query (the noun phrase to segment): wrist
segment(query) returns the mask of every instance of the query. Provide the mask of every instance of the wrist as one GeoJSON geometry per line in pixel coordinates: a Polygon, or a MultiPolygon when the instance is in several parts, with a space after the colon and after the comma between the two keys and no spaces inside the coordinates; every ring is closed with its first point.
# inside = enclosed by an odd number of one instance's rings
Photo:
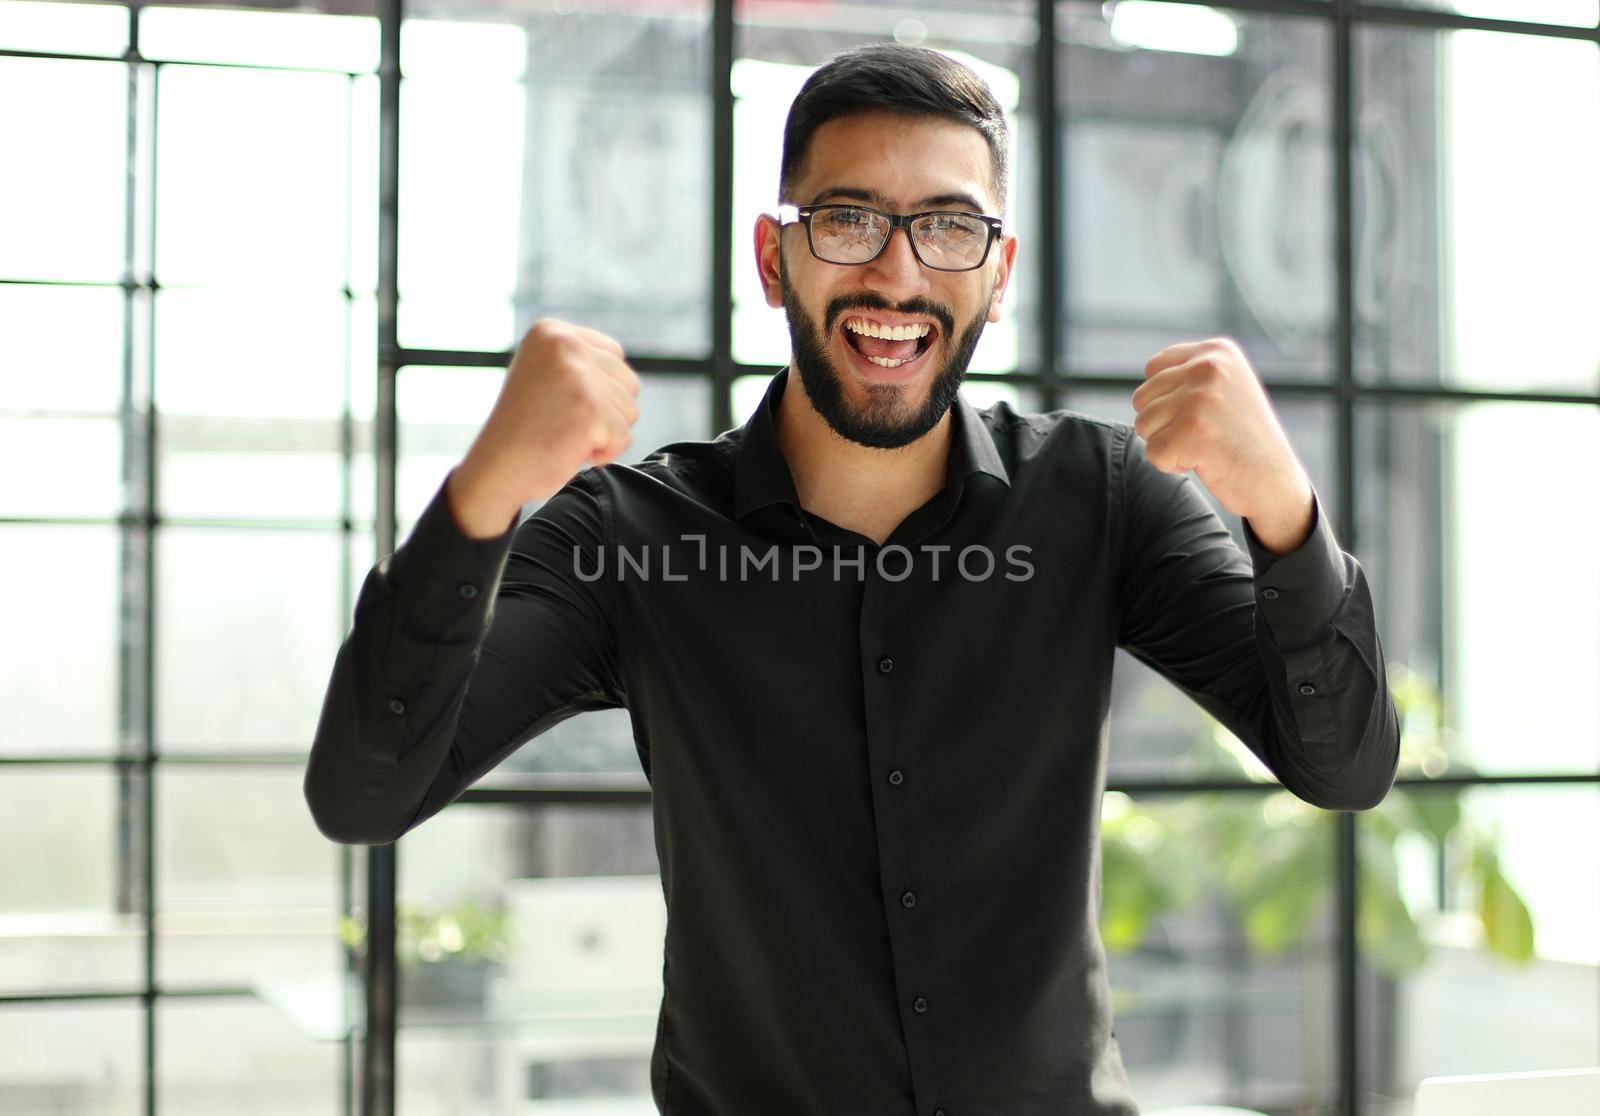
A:
{"type": "Polygon", "coordinates": [[[1314,490],[1308,477],[1302,475],[1301,482],[1254,514],[1246,517],[1257,538],[1266,549],[1280,556],[1291,552],[1303,544],[1310,535],[1314,520],[1314,490]]]}
{"type": "Polygon", "coordinates": [[[521,503],[499,494],[468,459],[451,469],[445,481],[446,501],[458,528],[471,539],[480,540],[500,536],[510,530],[521,507],[521,503]]]}

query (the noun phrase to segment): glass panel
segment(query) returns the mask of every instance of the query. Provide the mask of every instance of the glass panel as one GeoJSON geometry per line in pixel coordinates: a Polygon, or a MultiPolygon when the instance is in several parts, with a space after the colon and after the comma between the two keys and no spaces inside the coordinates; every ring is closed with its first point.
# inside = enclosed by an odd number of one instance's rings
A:
{"type": "Polygon", "coordinates": [[[276,417],[303,419],[337,419],[343,406],[345,349],[345,299],[336,292],[304,295],[194,290],[162,290],[157,300],[156,377],[158,409],[169,415],[276,417]],[[227,351],[219,362],[219,350],[227,351]]]}
{"type": "MultiPolygon", "coordinates": [[[[469,80],[407,77],[401,88],[399,304],[399,342],[407,347],[495,351],[513,348],[517,338],[514,297],[519,263],[519,200],[523,191],[526,97],[522,82],[500,78],[469,80]],[[473,120],[472,128],[461,127],[462,120],[473,120]]],[[[520,37],[520,29],[507,26],[506,33],[520,37]]]]}
{"type": "Polygon", "coordinates": [[[271,1098],[271,1111],[316,1116],[331,1116],[345,1111],[340,1077],[345,1052],[340,1044],[314,1041],[297,1031],[288,1013],[250,998],[169,998],[158,1002],[156,1024],[160,1041],[156,1086],[160,1116],[216,1116],[217,1112],[263,1112],[264,1098],[271,1098]]]}
{"type": "Polygon", "coordinates": [[[1594,575],[1594,555],[1600,551],[1600,528],[1592,515],[1574,514],[1574,488],[1551,479],[1589,475],[1593,447],[1600,443],[1600,411],[1591,406],[1528,404],[1359,407],[1356,424],[1361,554],[1372,588],[1397,703],[1405,696],[1403,768],[1435,775],[1445,768],[1484,772],[1594,772],[1600,763],[1600,586],[1594,575]]]}
{"type": "Polygon", "coordinates": [[[1014,411],[1038,413],[1043,410],[1042,401],[1039,391],[1034,387],[1010,382],[967,378],[962,384],[961,393],[973,407],[979,410],[985,410],[1001,399],[1008,403],[1014,411]]]}
{"type": "Polygon", "coordinates": [[[633,441],[620,460],[629,463],[638,462],[661,447],[679,441],[710,439],[711,381],[708,376],[643,374],[639,398],[640,416],[632,427],[633,441]]]}
{"type": "Polygon", "coordinates": [[[242,750],[303,754],[314,735],[334,656],[349,624],[340,608],[343,560],[339,532],[166,527],[158,537],[157,560],[156,705],[158,749],[171,752],[208,753],[242,750]]]}
{"type": "Polygon", "coordinates": [[[167,517],[339,519],[342,509],[340,454],[346,354],[346,303],[340,294],[292,299],[197,290],[160,292],[156,335],[161,509],[167,517]],[[259,336],[261,340],[245,346],[230,346],[228,338],[259,336]],[[216,354],[226,348],[232,355],[219,369],[216,354]],[[263,320],[274,324],[263,332],[263,320]]]}
{"type": "Polygon", "coordinates": [[[227,985],[265,985],[264,996],[288,982],[337,980],[345,966],[345,951],[336,933],[340,910],[339,849],[315,830],[302,793],[302,768],[195,766],[167,763],[157,767],[157,974],[161,986],[182,988],[227,985]]]}
{"type": "Polygon", "coordinates": [[[9,1110],[21,1113],[71,1113],[75,1116],[136,1116],[143,1112],[143,1010],[137,1003],[31,1004],[0,1007],[0,1092],[9,1110]]]}
{"type": "Polygon", "coordinates": [[[1335,285],[1333,225],[1331,25],[1324,21],[1174,5],[1147,6],[1136,24],[1121,5],[1063,5],[1060,11],[1060,108],[1067,122],[1063,145],[1065,236],[1063,326],[1071,368],[1085,374],[1137,375],[1151,355],[1172,343],[1223,334],[1238,340],[1265,376],[1299,380],[1325,379],[1331,364],[1335,285]]]}
{"type": "MultiPolygon", "coordinates": [[[[1111,725],[1117,741],[1110,758],[1111,778],[1181,778],[1247,775],[1272,780],[1273,776],[1235,736],[1157,672],[1119,647],[1115,654],[1111,725]]],[[[1298,457],[1310,475],[1331,523],[1337,524],[1342,500],[1336,484],[1334,409],[1325,400],[1285,397],[1274,399],[1272,404],[1298,457]]],[[[1064,406],[1098,418],[1131,424],[1135,417],[1130,399],[1132,391],[1073,387],[1068,394],[1064,406]]],[[[1200,489],[1228,527],[1239,550],[1248,553],[1241,518],[1227,511],[1200,481],[1200,489]]],[[[1349,550],[1349,540],[1339,540],[1349,550]]]]}
{"type": "Polygon", "coordinates": [[[1356,203],[1358,371],[1364,378],[1500,390],[1600,392],[1600,278],[1592,264],[1600,252],[1600,214],[1591,200],[1600,188],[1600,150],[1591,140],[1600,121],[1600,55],[1593,43],[1478,31],[1435,32],[1356,26],[1356,203]]]}
{"type": "Polygon", "coordinates": [[[1487,18],[1594,27],[1600,12],[1596,0],[1395,0],[1398,6],[1442,11],[1487,18]]]}
{"type": "MultiPolygon", "coordinates": [[[[302,292],[336,292],[345,284],[349,229],[352,85],[340,75],[173,66],[161,70],[157,197],[157,274],[163,286],[219,284],[292,286],[302,292]]],[[[274,330],[278,324],[262,316],[244,339],[274,330]]]]}
{"type": "Polygon", "coordinates": [[[398,899],[401,979],[399,1111],[405,1116],[463,1111],[539,1111],[628,1100],[649,1109],[648,1069],[660,1001],[665,913],[648,807],[536,808],[455,806],[403,838],[398,899]],[[468,864],[459,856],[462,847],[478,850],[468,864]],[[477,1074],[464,1074],[462,1065],[480,1067],[477,1074]]]}
{"type": "Polygon", "coordinates": [[[1332,1114],[1338,1075],[1334,967],[1334,815],[1280,791],[1136,797],[1107,792],[1102,807],[1102,893],[1098,927],[1107,952],[1115,1033],[1135,1096],[1143,1112],[1181,1105],[1219,1104],[1266,1112],[1332,1114]]]}
{"type": "Polygon", "coordinates": [[[1038,359],[1033,327],[1038,313],[1028,246],[1037,205],[1034,192],[1033,73],[1031,54],[1038,32],[1032,4],[1019,0],[961,0],[956,4],[912,12],[910,8],[822,5],[753,5],[736,8],[738,56],[732,70],[734,106],[733,350],[736,361],[754,364],[784,364],[789,359],[790,341],[785,314],[767,305],[755,261],[754,230],[758,216],[776,207],[784,125],[792,100],[808,76],[833,54],[863,43],[891,39],[946,51],[974,69],[987,81],[1006,114],[1013,140],[1005,213],[1007,232],[1019,236],[1017,263],[1002,304],[1002,321],[986,325],[968,368],[972,371],[1009,372],[1038,359]]]}
{"type": "Polygon", "coordinates": [[[82,54],[121,55],[126,49],[128,41],[128,9],[120,4],[52,3],[33,0],[0,0],[0,48],[82,54]]]}
{"type": "Polygon", "coordinates": [[[348,332],[349,408],[352,427],[352,445],[350,509],[354,522],[371,527],[375,519],[376,469],[373,453],[378,373],[376,332],[377,328],[376,299],[362,296],[351,303],[350,327],[348,332]]]}
{"type": "Polygon", "coordinates": [[[11,166],[35,168],[35,173],[0,174],[0,277],[26,279],[113,282],[120,278],[125,250],[124,194],[127,156],[127,69],[120,63],[0,57],[0,105],[29,105],[29,111],[0,113],[0,147],[11,166]]]}
{"type": "Polygon", "coordinates": [[[482,780],[485,786],[541,784],[568,785],[647,786],[637,752],[630,713],[627,709],[610,709],[579,714],[530,739],[482,780]]]}
{"type": "MultiPolygon", "coordinates": [[[[114,527],[53,525],[0,527],[0,583],[8,587],[5,608],[7,630],[28,635],[0,640],[0,755],[112,755],[124,750],[119,744],[118,689],[122,677],[118,657],[122,603],[123,538],[114,527]]],[[[128,750],[137,750],[136,728],[129,724],[128,750]]],[[[128,607],[128,621],[137,621],[137,596],[128,607]]]]}
{"type": "MultiPolygon", "coordinates": [[[[380,80],[370,75],[354,79],[351,85],[349,149],[347,163],[350,217],[347,267],[350,287],[358,307],[369,301],[374,303],[378,285],[380,169],[379,143],[381,135],[380,80]]],[[[365,364],[354,364],[358,368],[374,368],[376,361],[376,314],[374,309],[371,325],[359,338],[352,334],[352,338],[371,348],[372,360],[365,364]]]]}
{"type": "MultiPolygon", "coordinates": [[[[7,852],[0,860],[0,994],[132,989],[143,984],[144,918],[143,774],[134,767],[121,772],[109,767],[8,768],[0,772],[0,840],[7,852]]],[[[6,1054],[0,1052],[0,1099],[7,1096],[6,1054]]],[[[14,1054],[15,1045],[0,1043],[0,1050],[14,1054]]]]}
{"type": "Polygon", "coordinates": [[[1362,1039],[1362,1111],[1390,1116],[1409,1115],[1416,1084],[1425,1076],[1565,1069],[1592,1065],[1600,1034],[1600,895],[1588,882],[1600,877],[1600,787],[1398,788],[1377,810],[1358,814],[1360,934],[1365,961],[1357,1030],[1362,1039]]]}
{"type": "Polygon", "coordinates": [[[162,513],[171,518],[255,518],[259,516],[337,520],[342,511],[339,415],[344,407],[344,366],[346,362],[346,301],[337,293],[315,299],[265,299],[215,291],[162,291],[157,306],[157,389],[162,513]],[[239,347],[224,369],[218,369],[218,349],[236,349],[226,339],[260,333],[262,319],[278,323],[257,343],[239,347]]]}
{"type": "Polygon", "coordinates": [[[0,284],[0,357],[7,369],[5,388],[0,398],[0,413],[16,414],[45,411],[105,414],[117,413],[122,392],[123,296],[118,288],[59,287],[0,284]]]}
{"type": "Polygon", "coordinates": [[[158,417],[161,510],[167,519],[248,519],[309,520],[331,525],[337,522],[342,512],[342,476],[338,422],[266,418],[219,419],[190,415],[158,417]]]}
{"type": "Polygon", "coordinates": [[[491,4],[477,0],[424,0],[407,6],[402,39],[403,65],[401,166],[400,340],[405,346],[494,350],[508,349],[541,316],[577,321],[615,337],[631,351],[698,356],[709,351],[709,221],[711,185],[708,0],[668,5],[491,4]]]}
{"type": "Polygon", "coordinates": [[[0,417],[0,475],[11,479],[0,491],[0,514],[37,517],[111,517],[119,514],[121,497],[122,429],[116,418],[22,418],[0,417]],[[41,464],[49,462],[48,472],[41,472],[41,464]]]}
{"type": "Polygon", "coordinates": [[[731,409],[734,426],[743,425],[754,413],[768,389],[773,374],[739,376],[732,382],[731,409]]]}
{"type": "Polygon", "coordinates": [[[398,539],[404,540],[450,470],[462,460],[493,409],[506,375],[506,369],[417,366],[400,369],[396,383],[396,406],[398,423],[397,500],[398,539]]]}
{"type": "MultiPolygon", "coordinates": [[[[341,14],[330,15],[312,11],[261,12],[215,9],[192,3],[179,7],[146,7],[140,21],[140,52],[149,59],[374,72],[378,67],[380,33],[372,0],[340,0],[336,5],[324,0],[312,0],[297,6],[312,9],[325,5],[339,8],[341,14]],[[364,8],[369,14],[356,16],[347,13],[364,8]]],[[[240,8],[255,6],[248,2],[229,6],[240,8]]]]}

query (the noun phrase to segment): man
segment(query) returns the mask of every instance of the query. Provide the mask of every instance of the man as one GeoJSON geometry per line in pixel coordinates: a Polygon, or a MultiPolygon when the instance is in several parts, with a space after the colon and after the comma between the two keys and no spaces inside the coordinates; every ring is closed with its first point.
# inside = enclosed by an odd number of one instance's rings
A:
{"type": "Polygon", "coordinates": [[[1136,1114],[1115,1036],[1097,922],[1100,814],[1113,651],[1120,645],[1174,681],[1243,740],[1301,798],[1328,809],[1367,810],[1385,797],[1397,767],[1398,729],[1363,571],[1339,545],[1246,357],[1226,338],[1173,344],[1150,359],[1132,427],[1066,412],[975,411],[956,391],[985,322],[997,320],[1018,245],[1003,225],[1008,136],[999,105],[971,71],[930,50],[878,45],[835,57],[804,84],[786,123],[779,216],[759,219],[753,245],[769,303],[787,312],[793,357],[744,426],[708,442],[674,442],[633,467],[616,463],[636,416],[638,382],[615,341],[580,326],[542,321],[522,340],[487,424],[399,549],[370,572],[336,663],[306,776],[306,798],[322,832],[343,843],[389,843],[431,817],[530,738],[581,710],[626,706],[649,781],[668,920],[663,1000],[651,1065],[653,1100],[670,1116],[1136,1114]],[[1245,524],[1249,554],[1240,550],[1198,488],[1195,475],[1245,524]]]}

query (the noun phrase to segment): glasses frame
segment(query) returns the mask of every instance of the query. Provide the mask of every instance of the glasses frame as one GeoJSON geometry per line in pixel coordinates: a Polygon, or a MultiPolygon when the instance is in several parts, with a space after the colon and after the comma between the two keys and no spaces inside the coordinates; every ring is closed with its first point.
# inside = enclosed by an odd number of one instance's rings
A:
{"type": "Polygon", "coordinates": [[[877,260],[888,247],[897,229],[904,228],[913,254],[919,264],[932,270],[955,273],[977,270],[985,265],[995,242],[1003,233],[1004,224],[1002,219],[984,214],[958,210],[936,210],[907,214],[894,214],[865,205],[847,203],[822,203],[802,206],[780,205],[777,209],[777,218],[780,228],[802,223],[806,229],[808,248],[816,259],[837,266],[861,266],[877,260]],[[878,215],[889,222],[889,230],[878,250],[870,259],[844,263],[826,258],[819,254],[814,245],[811,218],[816,212],[830,209],[853,209],[878,215]],[[989,231],[989,235],[978,262],[970,266],[957,268],[941,267],[930,263],[922,257],[911,232],[912,223],[922,218],[941,215],[957,216],[984,221],[989,231]]]}

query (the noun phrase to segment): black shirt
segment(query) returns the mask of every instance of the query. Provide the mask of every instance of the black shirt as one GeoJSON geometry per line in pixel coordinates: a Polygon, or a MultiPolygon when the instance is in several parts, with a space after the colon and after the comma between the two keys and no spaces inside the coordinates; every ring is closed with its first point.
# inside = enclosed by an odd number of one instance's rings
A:
{"type": "Polygon", "coordinates": [[[803,510],[774,434],[775,406],[787,382],[780,370],[749,422],[712,440],[670,443],[639,464],[588,467],[501,537],[472,541],[453,520],[442,484],[403,545],[369,571],[334,669],[305,778],[305,796],[320,831],[340,843],[390,843],[434,815],[529,739],[580,711],[626,706],[648,782],[667,913],[664,990],[650,1072],[654,1101],[668,1116],[1125,1116],[1137,1113],[1115,1036],[1098,926],[1101,815],[1114,649],[1120,646],[1167,677],[1238,736],[1296,796],[1326,809],[1367,810],[1385,797],[1396,772],[1399,734],[1366,578],[1316,506],[1310,538],[1284,557],[1265,549],[1245,522],[1246,554],[1190,475],[1156,470],[1131,426],[1066,411],[1036,414],[955,403],[947,485],[898,526],[883,546],[803,510]]]}

